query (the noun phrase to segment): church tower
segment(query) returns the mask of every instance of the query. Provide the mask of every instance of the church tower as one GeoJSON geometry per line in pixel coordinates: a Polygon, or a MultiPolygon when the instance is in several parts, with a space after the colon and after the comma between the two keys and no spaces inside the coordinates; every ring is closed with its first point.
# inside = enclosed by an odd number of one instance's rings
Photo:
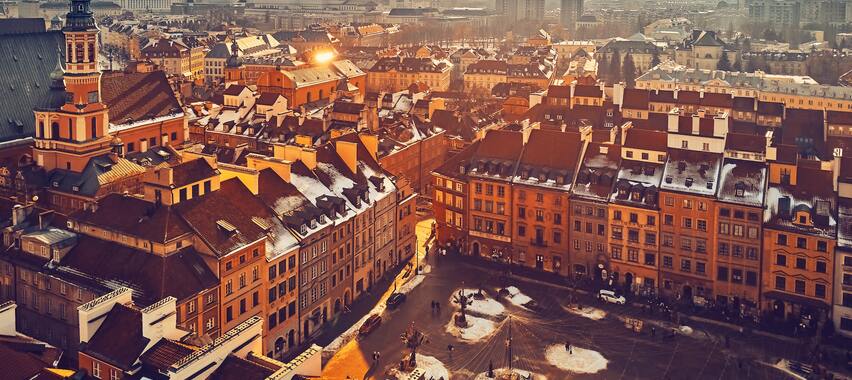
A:
{"type": "Polygon", "coordinates": [[[108,107],[102,102],[101,85],[101,73],[98,68],[98,58],[99,30],[96,25],[90,6],[90,0],[71,0],[70,7],[63,30],[65,38],[64,72],[59,66],[52,75],[55,87],[64,87],[64,102],[58,109],[36,110],[36,130],[34,154],[37,163],[48,171],[55,169],[64,169],[78,172],[82,171],[90,158],[110,152],[110,138],[108,134],[108,107]]]}

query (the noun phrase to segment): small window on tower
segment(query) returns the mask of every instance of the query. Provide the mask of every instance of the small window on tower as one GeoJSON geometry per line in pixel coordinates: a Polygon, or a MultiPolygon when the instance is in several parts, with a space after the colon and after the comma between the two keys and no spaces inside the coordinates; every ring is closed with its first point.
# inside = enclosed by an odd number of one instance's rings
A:
{"type": "Polygon", "coordinates": [[[90,104],[99,102],[98,101],[98,93],[97,91],[93,91],[88,93],[88,103],[90,104]]]}

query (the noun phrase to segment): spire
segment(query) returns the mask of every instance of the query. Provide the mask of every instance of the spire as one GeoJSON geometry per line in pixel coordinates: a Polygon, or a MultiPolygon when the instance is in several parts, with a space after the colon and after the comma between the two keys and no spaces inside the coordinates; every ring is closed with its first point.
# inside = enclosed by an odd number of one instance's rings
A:
{"type": "Polygon", "coordinates": [[[231,55],[226,62],[226,66],[232,68],[237,68],[242,66],[242,60],[239,56],[239,46],[235,38],[231,46],[231,55]]]}
{"type": "Polygon", "coordinates": [[[62,66],[63,59],[61,45],[57,50],[57,56],[56,65],[53,71],[49,75],[51,82],[51,88],[56,89],[64,89],[64,79],[65,71],[62,66]]]}
{"type": "Polygon", "coordinates": [[[63,30],[66,31],[83,31],[96,29],[95,21],[90,6],[90,0],[71,0],[70,9],[66,16],[66,24],[63,30]]]}

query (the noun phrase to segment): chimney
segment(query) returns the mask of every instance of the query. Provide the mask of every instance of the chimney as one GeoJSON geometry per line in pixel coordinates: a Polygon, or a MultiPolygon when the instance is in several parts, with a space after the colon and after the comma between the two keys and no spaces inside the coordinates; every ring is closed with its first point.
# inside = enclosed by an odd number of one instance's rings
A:
{"type": "Polygon", "coordinates": [[[628,132],[628,130],[632,128],[632,122],[628,121],[621,126],[621,137],[620,144],[623,145],[626,141],[626,136],[628,132]]]}
{"type": "Polygon", "coordinates": [[[0,305],[0,336],[17,336],[16,323],[16,305],[14,301],[8,301],[0,305]]]}
{"type": "Polygon", "coordinates": [[[111,311],[114,305],[119,304],[129,304],[132,300],[131,296],[132,292],[130,288],[122,287],[103,296],[97,298],[89,302],[78,307],[79,335],[80,343],[88,342],[92,338],[103,322],[105,315],[111,311]]]}
{"type": "Polygon", "coordinates": [[[353,143],[344,141],[337,140],[335,145],[337,153],[346,164],[352,173],[357,173],[357,143],[353,143]]]}
{"type": "Polygon", "coordinates": [[[26,218],[27,212],[26,208],[23,205],[17,204],[12,207],[12,227],[17,226],[23,222],[26,218]]]}
{"type": "Polygon", "coordinates": [[[39,213],[38,220],[39,226],[38,226],[40,231],[46,228],[48,224],[48,222],[52,217],[54,213],[54,211],[52,210],[51,210],[39,213]]]}
{"type": "Polygon", "coordinates": [[[668,112],[667,117],[668,122],[667,123],[667,132],[678,133],[679,117],[679,111],[677,106],[668,112]]]}
{"type": "Polygon", "coordinates": [[[306,147],[301,147],[300,150],[300,158],[299,156],[300,161],[308,167],[308,169],[313,170],[317,167],[317,153],[314,148],[306,147]]]}
{"type": "Polygon", "coordinates": [[[273,170],[280,178],[289,183],[291,179],[291,166],[292,162],[286,160],[263,156],[261,155],[252,153],[252,154],[247,155],[247,166],[258,171],[269,168],[273,170]]]}
{"type": "Polygon", "coordinates": [[[172,339],[179,339],[185,333],[177,329],[176,298],[169,296],[141,310],[142,318],[142,335],[149,340],[148,349],[163,338],[172,339]]]}

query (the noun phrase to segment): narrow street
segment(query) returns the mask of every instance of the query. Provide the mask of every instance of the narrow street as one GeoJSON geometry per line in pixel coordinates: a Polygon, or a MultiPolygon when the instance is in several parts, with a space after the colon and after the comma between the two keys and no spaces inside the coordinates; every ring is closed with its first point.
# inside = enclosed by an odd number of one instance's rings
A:
{"type": "MultiPolygon", "coordinates": [[[[688,332],[671,333],[675,325],[659,321],[630,306],[604,304],[588,295],[578,295],[584,310],[568,309],[569,290],[517,278],[503,279],[501,274],[453,257],[432,255],[425,259],[422,244],[430,234],[431,219],[417,225],[420,263],[430,269],[421,283],[409,292],[407,301],[396,310],[384,312],[382,325],[365,338],[348,342],[325,363],[323,379],[379,379],[394,378],[387,375],[408,352],[400,337],[412,322],[429,340],[417,353],[437,359],[450,373],[450,379],[473,379],[491,367],[496,369],[509,366],[551,379],[619,378],[633,379],[784,379],[790,376],[759,362],[774,363],[783,357],[792,357],[796,348],[765,338],[731,338],[726,348],[725,335],[731,332],[712,326],[692,326],[688,332]],[[452,296],[460,288],[481,288],[488,294],[489,306],[498,309],[492,314],[486,307],[479,313],[469,310],[469,314],[489,321],[477,337],[463,337],[451,332],[452,296]],[[514,286],[538,304],[529,308],[498,297],[497,290],[505,286],[514,286]],[[644,330],[639,334],[625,327],[625,317],[645,320],[644,330]],[[442,304],[440,312],[425,309],[433,300],[442,304]],[[508,360],[506,341],[512,335],[512,361],[508,360]],[[372,352],[381,352],[378,365],[372,366],[372,352]],[[558,368],[551,355],[572,368],[558,368]],[[565,346],[568,342],[576,352],[565,355],[565,346]],[[455,346],[451,356],[448,345],[455,346]],[[653,337],[650,332],[652,325],[656,331],[653,337]]],[[[375,305],[383,304],[392,291],[392,286],[375,305]]],[[[399,288],[408,279],[397,278],[399,288]]]]}

